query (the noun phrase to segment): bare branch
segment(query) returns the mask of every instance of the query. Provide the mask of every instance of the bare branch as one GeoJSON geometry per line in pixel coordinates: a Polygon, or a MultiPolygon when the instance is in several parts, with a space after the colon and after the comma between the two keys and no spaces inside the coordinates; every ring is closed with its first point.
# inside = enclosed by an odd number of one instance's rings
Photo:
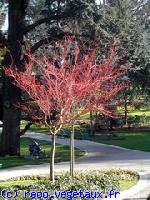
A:
{"type": "Polygon", "coordinates": [[[60,40],[57,44],[57,49],[61,51],[52,52],[48,57],[48,55],[38,58],[32,54],[28,54],[28,61],[25,65],[25,71],[23,72],[9,68],[5,68],[5,73],[15,79],[15,84],[22,90],[27,92],[30,97],[35,101],[21,105],[21,109],[25,112],[29,113],[32,119],[36,121],[39,120],[43,123],[49,124],[53,133],[55,132],[60,125],[72,122],[83,113],[86,113],[92,110],[98,111],[106,115],[112,116],[112,110],[109,111],[110,103],[112,97],[128,85],[125,83],[119,83],[119,78],[127,69],[123,66],[116,66],[120,58],[116,57],[116,50],[115,46],[112,47],[106,59],[100,64],[96,64],[96,51],[95,46],[98,44],[91,44],[90,47],[85,56],[81,55],[80,47],[75,43],[75,37],[67,36],[64,40],[60,40]],[[41,76],[40,78],[33,74],[35,65],[40,67],[39,68],[41,76]],[[60,65],[58,69],[55,65],[56,60],[60,60],[60,65]],[[74,108],[76,107],[80,108],[80,113],[75,113],[74,108]]]}
{"type": "Polygon", "coordinates": [[[24,129],[20,131],[20,136],[24,135],[26,132],[30,127],[33,123],[31,122],[27,124],[24,129]]]}
{"type": "Polygon", "coordinates": [[[49,36],[45,38],[42,39],[33,45],[30,50],[31,50],[32,54],[33,53],[39,48],[43,45],[49,44],[51,41],[55,41],[60,40],[64,38],[64,36],[75,36],[77,41],[79,41],[80,44],[81,42],[82,41],[78,38],[83,37],[85,37],[89,39],[90,39],[91,36],[86,34],[81,34],[83,35],[78,34],[74,34],[70,32],[63,32],[57,35],[54,36],[56,37],[50,36],[49,36]]]}
{"type": "Polygon", "coordinates": [[[58,20],[70,18],[72,15],[72,13],[70,12],[65,12],[67,13],[63,13],[58,15],[54,14],[56,15],[52,15],[48,17],[43,18],[38,20],[32,24],[25,27],[23,33],[23,34],[27,34],[28,32],[32,30],[36,27],[44,23],[46,23],[54,20],[58,20]]]}
{"type": "Polygon", "coordinates": [[[43,45],[48,44],[52,41],[56,41],[61,39],[65,36],[71,36],[74,34],[70,33],[64,33],[66,32],[62,33],[58,35],[54,36],[56,37],[49,36],[46,38],[41,39],[41,40],[34,44],[31,48],[31,52],[33,53],[39,48],[43,45]]]}

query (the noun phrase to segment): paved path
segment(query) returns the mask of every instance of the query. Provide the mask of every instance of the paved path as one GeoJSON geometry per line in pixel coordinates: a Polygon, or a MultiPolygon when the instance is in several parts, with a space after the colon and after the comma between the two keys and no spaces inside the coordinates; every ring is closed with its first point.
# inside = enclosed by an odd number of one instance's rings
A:
{"type": "MultiPolygon", "coordinates": [[[[138,185],[134,187],[129,190],[122,193],[120,198],[125,199],[144,200],[150,193],[150,152],[145,152],[134,150],[125,149],[123,148],[110,145],[107,145],[85,140],[75,140],[75,146],[87,152],[85,156],[76,160],[76,169],[79,170],[85,169],[112,168],[130,169],[135,170],[139,172],[141,177],[141,181],[139,181],[138,185]]],[[[20,175],[38,174],[42,174],[49,173],[49,164],[43,164],[38,166],[28,166],[11,168],[6,170],[0,170],[0,180],[3,180],[12,177],[20,175]]],[[[31,132],[27,132],[25,136],[28,137],[39,139],[43,140],[50,141],[50,136],[38,133],[31,132]]],[[[69,170],[69,162],[63,162],[55,165],[56,170],[69,170]]],[[[69,139],[65,139],[57,138],[56,141],[57,143],[62,144],[69,145],[69,139]]]]}

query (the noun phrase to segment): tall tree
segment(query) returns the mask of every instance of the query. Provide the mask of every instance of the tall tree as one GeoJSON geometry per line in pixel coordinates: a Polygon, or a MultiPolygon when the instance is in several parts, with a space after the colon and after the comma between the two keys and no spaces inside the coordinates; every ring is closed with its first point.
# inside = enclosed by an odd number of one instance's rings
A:
{"type": "MultiPolygon", "coordinates": [[[[20,153],[20,142],[19,138],[20,126],[20,110],[15,108],[14,105],[16,102],[20,102],[21,98],[21,94],[20,89],[15,86],[11,83],[11,79],[7,77],[4,74],[3,79],[3,103],[4,101],[3,108],[3,131],[1,137],[1,143],[0,154],[3,155],[7,154],[12,155],[19,155],[20,153]]],[[[8,13],[9,19],[8,39],[8,43],[9,53],[6,54],[3,63],[3,65],[7,65],[11,64],[12,61],[13,63],[13,68],[21,68],[21,47],[23,40],[23,32],[25,15],[25,11],[27,7],[27,1],[25,0],[21,1],[17,0],[10,0],[9,3],[8,13]]]]}
{"type": "Polygon", "coordinates": [[[150,16],[149,12],[150,8],[150,1],[144,0],[107,0],[107,5],[105,9],[105,18],[107,22],[108,20],[110,25],[109,30],[113,36],[119,39],[121,48],[119,53],[126,52],[126,56],[124,58],[123,62],[128,62],[129,64],[128,76],[132,82],[135,88],[137,86],[140,88],[149,88],[149,81],[150,73],[149,69],[150,61],[150,56],[149,58],[150,50],[149,46],[150,44],[150,36],[149,32],[150,16]],[[144,75],[147,74],[147,76],[144,75]]]}
{"type": "Polygon", "coordinates": [[[123,63],[128,63],[128,73],[126,79],[130,80],[131,84],[129,89],[121,95],[121,98],[124,99],[125,113],[125,122],[127,119],[127,104],[130,104],[138,100],[138,98],[142,96],[143,99],[148,102],[150,95],[150,67],[149,69],[150,63],[150,47],[149,49],[150,43],[150,33],[149,35],[150,15],[149,11],[150,9],[150,1],[144,0],[105,0],[105,6],[101,7],[102,13],[102,18],[101,23],[106,31],[108,37],[105,37],[104,44],[107,44],[111,38],[116,38],[119,44],[120,50],[120,54],[125,55],[121,61],[123,65],[123,63]]]}
{"type": "MultiPolygon", "coordinates": [[[[50,15],[46,16],[39,14],[37,19],[33,19],[33,15],[26,14],[27,8],[32,5],[29,5],[29,0],[8,0],[8,19],[9,23],[8,36],[8,47],[9,51],[6,55],[2,65],[6,66],[13,62],[12,68],[19,68],[19,70],[23,70],[23,62],[22,47],[24,44],[23,37],[28,41],[29,36],[31,41],[32,35],[33,37],[32,31],[37,29],[39,27],[44,26],[44,24],[49,23],[52,25],[59,20],[60,21],[64,21],[70,18],[74,18],[77,14],[76,9],[79,5],[78,3],[74,4],[73,3],[75,1],[69,1],[71,6],[73,4],[73,6],[74,10],[69,10],[73,7],[64,7],[59,12],[55,9],[50,15]]],[[[4,112],[3,121],[3,131],[1,135],[0,142],[1,142],[0,149],[0,155],[7,155],[5,154],[14,155],[19,155],[20,150],[19,149],[19,138],[20,114],[20,110],[15,108],[14,105],[15,102],[21,101],[21,93],[19,89],[11,83],[11,78],[3,76],[3,108],[4,112]]],[[[60,32],[55,32],[54,34],[50,33],[48,36],[44,35],[42,39],[38,37],[33,41],[31,49],[33,53],[40,47],[45,44],[49,44],[52,41],[57,41],[57,39],[61,39],[67,33],[62,31],[60,32]]],[[[80,13],[85,7],[84,3],[80,8],[80,13]]],[[[36,1],[32,1],[32,4],[36,1]]]]}

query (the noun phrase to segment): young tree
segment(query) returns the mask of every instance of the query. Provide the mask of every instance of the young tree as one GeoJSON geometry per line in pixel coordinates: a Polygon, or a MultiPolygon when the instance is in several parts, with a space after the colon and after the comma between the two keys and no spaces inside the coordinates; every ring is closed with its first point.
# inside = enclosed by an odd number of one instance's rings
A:
{"type": "Polygon", "coordinates": [[[112,102],[112,97],[128,85],[124,81],[122,84],[119,80],[126,70],[125,66],[118,66],[119,59],[116,55],[116,50],[115,45],[111,48],[107,58],[102,63],[98,63],[96,59],[96,50],[95,45],[90,49],[84,55],[80,52],[80,48],[74,40],[74,37],[64,38],[64,41],[57,43],[57,47],[55,53],[38,58],[31,54],[27,54],[27,61],[25,62],[24,71],[17,70],[11,67],[5,68],[5,74],[14,79],[14,84],[20,88],[23,91],[27,92],[33,100],[25,104],[18,104],[24,111],[29,113],[34,121],[42,122],[48,126],[52,137],[52,142],[50,164],[50,178],[54,183],[54,169],[55,147],[55,136],[64,124],[72,123],[82,115],[90,111],[98,111],[106,115],[112,116],[113,114],[109,108],[112,102]]]}

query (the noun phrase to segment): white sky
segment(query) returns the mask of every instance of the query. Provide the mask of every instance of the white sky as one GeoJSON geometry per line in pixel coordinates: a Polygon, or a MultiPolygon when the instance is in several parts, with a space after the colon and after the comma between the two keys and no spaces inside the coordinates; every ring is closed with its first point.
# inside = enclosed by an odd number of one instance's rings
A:
{"type": "Polygon", "coordinates": [[[8,15],[6,15],[4,25],[3,24],[2,29],[3,31],[7,31],[8,27],[8,15]]]}
{"type": "Polygon", "coordinates": [[[96,0],[96,3],[99,4],[101,2],[103,2],[103,0],[96,0]]]}

